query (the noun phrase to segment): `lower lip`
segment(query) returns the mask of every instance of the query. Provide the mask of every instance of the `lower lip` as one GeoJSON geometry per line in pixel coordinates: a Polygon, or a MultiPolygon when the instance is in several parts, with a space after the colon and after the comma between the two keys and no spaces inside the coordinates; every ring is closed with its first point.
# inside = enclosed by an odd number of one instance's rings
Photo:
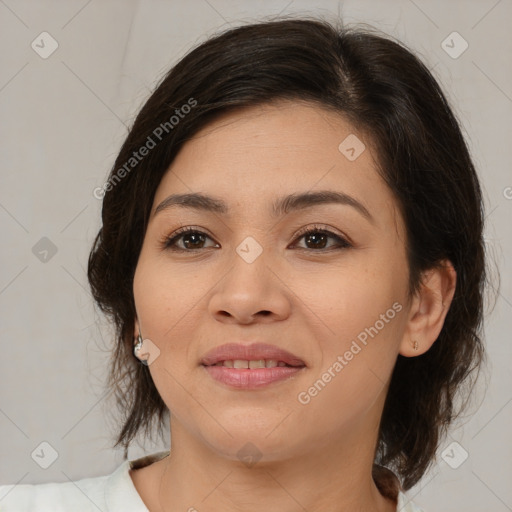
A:
{"type": "Polygon", "coordinates": [[[212,378],[222,383],[236,388],[247,389],[253,389],[268,385],[275,382],[285,380],[295,375],[306,367],[278,367],[250,369],[237,369],[220,366],[203,366],[212,378]]]}

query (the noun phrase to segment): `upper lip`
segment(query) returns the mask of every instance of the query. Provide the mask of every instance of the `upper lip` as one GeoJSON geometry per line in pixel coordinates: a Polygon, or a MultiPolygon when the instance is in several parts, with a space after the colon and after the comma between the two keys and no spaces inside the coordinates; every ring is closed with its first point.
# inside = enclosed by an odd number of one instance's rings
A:
{"type": "Polygon", "coordinates": [[[215,348],[207,352],[201,360],[201,365],[210,366],[222,361],[231,360],[274,360],[281,361],[291,366],[305,366],[305,362],[301,359],[293,354],[281,348],[269,344],[261,343],[254,343],[247,345],[235,343],[229,343],[215,348]]]}

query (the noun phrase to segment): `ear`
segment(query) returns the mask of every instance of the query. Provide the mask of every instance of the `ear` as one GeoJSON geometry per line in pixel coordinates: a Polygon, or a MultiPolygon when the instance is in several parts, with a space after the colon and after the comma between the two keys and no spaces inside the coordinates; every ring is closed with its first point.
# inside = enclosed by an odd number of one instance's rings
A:
{"type": "Polygon", "coordinates": [[[134,333],[133,335],[134,339],[137,339],[138,336],[140,331],[140,327],[137,318],[135,318],[134,327],[134,333]]]}
{"type": "Polygon", "coordinates": [[[409,316],[399,352],[402,356],[411,357],[420,355],[428,351],[439,336],[454,295],[456,284],[456,272],[450,260],[443,260],[439,266],[424,272],[419,290],[415,293],[409,312],[409,316]],[[413,349],[416,344],[417,350],[413,349]]]}

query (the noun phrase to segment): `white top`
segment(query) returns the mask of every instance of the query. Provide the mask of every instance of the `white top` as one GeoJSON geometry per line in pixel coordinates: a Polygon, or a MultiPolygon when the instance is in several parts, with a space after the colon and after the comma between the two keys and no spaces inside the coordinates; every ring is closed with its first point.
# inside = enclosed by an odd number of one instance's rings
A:
{"type": "MultiPolygon", "coordinates": [[[[110,475],[83,479],[71,482],[34,484],[0,485],[0,512],[110,512],[149,512],[137,491],[129,473],[130,469],[143,467],[169,455],[169,451],[161,451],[132,461],[126,460],[110,475]]],[[[401,491],[398,496],[397,512],[424,512],[414,505],[401,491]]]]}

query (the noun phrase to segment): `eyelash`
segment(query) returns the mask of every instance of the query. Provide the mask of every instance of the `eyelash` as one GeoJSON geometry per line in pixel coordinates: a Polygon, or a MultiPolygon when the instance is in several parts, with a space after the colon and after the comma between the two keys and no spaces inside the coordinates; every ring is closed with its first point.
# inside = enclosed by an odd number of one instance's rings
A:
{"type": "MultiPolygon", "coordinates": [[[[338,247],[333,247],[326,249],[311,249],[302,247],[298,249],[315,252],[328,252],[332,250],[339,250],[353,247],[353,245],[344,238],[322,227],[314,225],[297,233],[295,239],[299,239],[314,233],[318,233],[326,235],[330,238],[334,239],[339,243],[338,247]]],[[[192,226],[188,226],[177,231],[171,236],[165,236],[161,241],[162,249],[178,252],[194,252],[202,250],[201,248],[197,249],[188,249],[178,248],[176,245],[176,241],[183,237],[183,235],[193,233],[203,235],[211,239],[206,233],[192,226]]]]}

